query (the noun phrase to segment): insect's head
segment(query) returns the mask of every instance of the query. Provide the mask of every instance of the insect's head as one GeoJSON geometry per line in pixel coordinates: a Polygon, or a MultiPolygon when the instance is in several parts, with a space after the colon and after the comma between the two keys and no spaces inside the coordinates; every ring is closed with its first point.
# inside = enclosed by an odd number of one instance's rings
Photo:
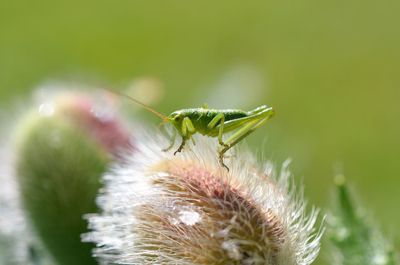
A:
{"type": "Polygon", "coordinates": [[[184,113],[181,111],[176,111],[172,113],[167,117],[172,125],[179,130],[182,128],[183,119],[185,118],[185,113],[184,113]]]}
{"type": "Polygon", "coordinates": [[[184,116],[180,111],[176,111],[172,113],[168,116],[168,118],[172,124],[177,125],[181,124],[183,120],[184,116]]]}

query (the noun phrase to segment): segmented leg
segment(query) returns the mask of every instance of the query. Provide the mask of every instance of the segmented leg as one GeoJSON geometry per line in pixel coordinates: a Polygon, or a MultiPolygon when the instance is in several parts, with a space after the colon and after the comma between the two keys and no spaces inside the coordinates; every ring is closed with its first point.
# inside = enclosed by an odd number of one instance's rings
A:
{"type": "Polygon", "coordinates": [[[186,141],[183,137],[182,140],[182,141],[179,147],[174,153],[174,155],[175,155],[183,150],[184,147],[186,143],[186,141]]]}
{"type": "Polygon", "coordinates": [[[166,148],[162,149],[162,151],[166,152],[168,151],[174,146],[176,138],[177,133],[178,132],[174,129],[172,137],[170,137],[170,145],[166,148]]]}
{"type": "Polygon", "coordinates": [[[192,134],[196,133],[195,132],[195,128],[193,124],[190,119],[191,118],[185,117],[182,122],[181,132],[182,140],[181,144],[178,149],[174,152],[174,155],[182,151],[186,143],[186,141],[190,139],[192,134]]]}
{"type": "Polygon", "coordinates": [[[209,130],[216,128],[218,123],[220,120],[218,131],[218,140],[220,145],[223,146],[227,146],[223,141],[224,126],[225,120],[225,116],[223,113],[219,113],[211,120],[207,126],[209,130]]]}
{"type": "Polygon", "coordinates": [[[237,131],[226,140],[226,144],[219,152],[219,163],[229,171],[229,169],[223,161],[224,155],[227,151],[247,136],[255,130],[264,124],[268,119],[268,117],[265,118],[260,120],[255,120],[251,122],[249,122],[237,131]]]}

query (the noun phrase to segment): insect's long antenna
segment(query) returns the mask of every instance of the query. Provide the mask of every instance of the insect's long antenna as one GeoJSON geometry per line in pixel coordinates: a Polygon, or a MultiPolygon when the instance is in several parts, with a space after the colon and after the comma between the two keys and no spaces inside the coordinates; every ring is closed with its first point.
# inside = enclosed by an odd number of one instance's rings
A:
{"type": "Polygon", "coordinates": [[[148,111],[154,114],[159,117],[163,120],[163,123],[165,123],[169,121],[169,118],[163,114],[155,110],[149,106],[126,94],[122,93],[118,91],[111,90],[107,90],[110,92],[118,95],[121,96],[125,97],[139,105],[146,109],[148,111]]]}
{"type": "Polygon", "coordinates": [[[164,120],[156,127],[160,128],[165,125],[165,124],[169,122],[169,120],[164,120]]]}

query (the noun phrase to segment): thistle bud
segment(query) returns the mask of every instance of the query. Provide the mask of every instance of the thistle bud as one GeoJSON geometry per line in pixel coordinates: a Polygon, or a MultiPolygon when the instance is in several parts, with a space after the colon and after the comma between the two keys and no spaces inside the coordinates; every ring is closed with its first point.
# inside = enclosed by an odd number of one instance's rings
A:
{"type": "Polygon", "coordinates": [[[335,179],[336,188],[335,193],[336,204],[335,211],[331,213],[328,220],[329,226],[328,234],[333,251],[332,259],[334,264],[343,265],[393,265],[398,264],[397,257],[393,246],[389,240],[385,239],[382,233],[377,226],[355,198],[352,189],[347,184],[344,175],[337,175],[335,179]]]}
{"type": "Polygon", "coordinates": [[[83,214],[96,211],[95,199],[100,183],[99,179],[108,164],[115,156],[119,149],[129,145],[129,137],[120,120],[114,117],[105,105],[99,106],[92,97],[79,92],[59,93],[53,100],[47,99],[26,115],[21,122],[16,134],[17,147],[16,158],[16,173],[23,204],[35,231],[45,246],[59,264],[97,264],[91,255],[91,244],[80,242],[80,234],[86,231],[86,221],[82,218],[83,214]]]}
{"type": "Polygon", "coordinates": [[[269,164],[264,171],[255,163],[251,155],[238,151],[227,159],[230,172],[218,164],[216,156],[217,145],[212,140],[196,139],[197,145],[176,155],[160,151],[167,143],[153,135],[146,133],[147,137],[141,137],[134,154],[127,157],[125,162],[116,164],[104,177],[105,187],[97,200],[102,212],[98,214],[88,215],[91,231],[83,236],[84,240],[94,242],[98,245],[93,254],[105,264],[191,264],[240,264],[307,265],[313,262],[319,251],[321,230],[316,231],[315,227],[318,211],[314,209],[308,216],[305,212],[305,203],[301,195],[293,187],[286,163],[278,175],[269,164]]]}

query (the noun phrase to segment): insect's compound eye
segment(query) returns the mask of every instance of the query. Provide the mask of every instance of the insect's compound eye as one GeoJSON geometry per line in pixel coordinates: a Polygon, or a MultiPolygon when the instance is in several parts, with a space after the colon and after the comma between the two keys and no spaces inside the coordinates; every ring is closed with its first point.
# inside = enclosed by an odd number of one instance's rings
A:
{"type": "Polygon", "coordinates": [[[182,116],[180,115],[178,115],[174,117],[174,120],[178,122],[182,120],[182,116]]]}

